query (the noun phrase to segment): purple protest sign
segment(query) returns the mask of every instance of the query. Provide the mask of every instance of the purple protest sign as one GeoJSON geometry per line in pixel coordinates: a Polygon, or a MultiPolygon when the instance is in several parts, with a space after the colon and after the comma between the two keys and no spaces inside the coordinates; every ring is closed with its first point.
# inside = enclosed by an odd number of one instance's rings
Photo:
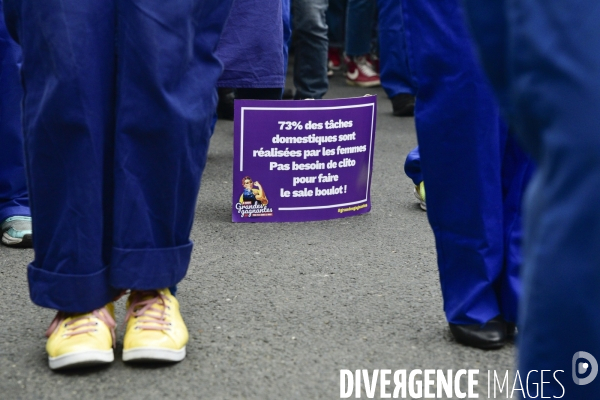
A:
{"type": "Polygon", "coordinates": [[[323,100],[279,101],[235,100],[233,193],[232,222],[292,222],[322,220],[351,216],[368,212],[371,208],[370,195],[376,120],[376,95],[357,98],[323,100]]]}

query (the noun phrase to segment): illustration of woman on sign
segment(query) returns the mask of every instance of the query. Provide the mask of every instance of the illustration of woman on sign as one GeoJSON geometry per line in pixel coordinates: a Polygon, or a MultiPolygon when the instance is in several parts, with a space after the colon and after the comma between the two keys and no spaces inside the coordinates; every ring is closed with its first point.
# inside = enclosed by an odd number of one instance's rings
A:
{"type": "Polygon", "coordinates": [[[242,184],[244,187],[244,191],[240,197],[239,203],[244,203],[251,202],[252,205],[259,204],[259,203],[265,206],[268,204],[268,200],[262,186],[258,181],[254,182],[251,177],[245,176],[242,180],[242,184]],[[255,185],[258,188],[254,188],[255,185]]]}

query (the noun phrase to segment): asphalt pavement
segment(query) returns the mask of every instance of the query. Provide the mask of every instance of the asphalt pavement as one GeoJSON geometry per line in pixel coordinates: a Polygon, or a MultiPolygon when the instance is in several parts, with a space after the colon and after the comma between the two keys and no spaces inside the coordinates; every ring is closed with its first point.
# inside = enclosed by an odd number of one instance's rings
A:
{"type": "MultiPolygon", "coordinates": [[[[365,89],[347,86],[340,73],[333,77],[327,98],[357,97],[369,93],[378,95],[377,129],[372,186],[372,210],[364,215],[319,222],[259,224],[235,224],[231,222],[233,122],[219,120],[213,139],[199,197],[195,221],[191,235],[195,245],[189,270],[177,293],[190,334],[187,359],[175,365],[125,365],[121,360],[125,299],[117,302],[118,342],[115,362],[106,367],[52,373],[47,366],[44,334],[55,312],[34,306],[29,299],[25,266],[34,258],[33,250],[0,248],[0,399],[340,399],[340,370],[372,370],[480,369],[479,381],[475,391],[487,399],[487,370],[495,370],[500,374],[514,367],[515,348],[512,343],[497,351],[484,351],[461,346],[452,339],[444,315],[432,231],[412,192],[412,183],[403,172],[404,157],[417,144],[413,118],[393,117],[390,102],[381,88],[365,89]]],[[[363,382],[361,398],[367,398],[363,382]]]]}

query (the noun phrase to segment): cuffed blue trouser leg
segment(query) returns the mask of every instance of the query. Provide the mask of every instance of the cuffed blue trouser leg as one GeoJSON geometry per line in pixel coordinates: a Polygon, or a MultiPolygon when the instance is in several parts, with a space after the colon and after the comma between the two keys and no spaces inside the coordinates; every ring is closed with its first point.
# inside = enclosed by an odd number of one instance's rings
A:
{"type": "Polygon", "coordinates": [[[0,223],[9,217],[17,215],[24,216],[30,215],[23,148],[23,141],[21,125],[21,111],[22,89],[19,76],[18,63],[20,63],[21,53],[19,46],[10,38],[4,20],[2,1],[0,1],[0,147],[1,151],[0,158],[0,223]]]}
{"type": "Polygon", "coordinates": [[[390,99],[400,94],[407,93],[414,94],[415,90],[408,63],[401,0],[378,0],[379,18],[379,40],[380,74],[381,84],[390,99]]]}
{"type": "Polygon", "coordinates": [[[377,0],[348,0],[346,12],[346,27],[345,50],[348,56],[361,56],[370,53],[373,34],[373,26],[375,25],[376,15],[377,0]]]}
{"type": "Polygon", "coordinates": [[[296,89],[295,98],[300,99],[310,98],[319,99],[323,97],[328,89],[327,64],[328,38],[328,29],[325,15],[329,0],[292,0],[293,14],[293,24],[295,32],[294,83],[296,89]]]}
{"type": "Polygon", "coordinates": [[[508,204],[518,204],[530,165],[525,158],[513,157],[518,148],[508,145],[506,128],[500,119],[498,107],[475,59],[458,0],[440,2],[432,0],[421,2],[404,0],[403,5],[410,69],[415,75],[418,88],[415,115],[423,175],[427,188],[428,217],[435,236],[441,285],[446,316],[450,323],[461,324],[483,323],[500,314],[510,321],[515,320],[518,291],[517,265],[512,264],[514,258],[507,258],[506,237],[510,237],[512,246],[519,236],[516,225],[517,215],[508,215],[508,204]],[[507,169],[503,167],[504,160],[514,160],[516,164],[507,169]],[[506,224],[511,224],[513,232],[508,235],[506,224]],[[504,193],[505,188],[517,188],[504,193]],[[520,185],[512,181],[521,181],[520,185]]]}
{"type": "Polygon", "coordinates": [[[211,118],[216,104],[216,82],[222,68],[213,54],[231,3],[220,0],[179,1],[121,0],[100,2],[89,0],[49,0],[42,3],[32,0],[9,0],[15,13],[10,18],[23,49],[22,75],[25,86],[24,119],[25,142],[32,202],[35,259],[28,269],[31,299],[38,305],[69,312],[84,312],[105,305],[122,289],[155,289],[173,286],[185,276],[193,246],[189,239],[201,175],[206,161],[211,118]]]}
{"type": "MultiPolygon", "coordinates": [[[[600,378],[586,385],[577,385],[572,378],[584,378],[591,373],[578,374],[574,358],[575,352],[586,351],[600,361],[600,290],[600,212],[600,121],[597,116],[600,105],[600,7],[597,1],[586,0],[567,4],[554,0],[527,0],[518,2],[494,2],[493,7],[485,8],[477,1],[468,2],[472,24],[490,77],[521,141],[539,166],[526,198],[523,280],[523,296],[520,310],[519,367],[522,376],[532,370],[563,370],[556,375],[560,384],[550,377],[543,396],[576,399],[597,398],[600,391],[600,378]],[[490,24],[504,29],[489,30],[490,24]]],[[[589,365],[588,371],[594,369],[588,359],[579,359],[589,365]]]]}
{"type": "Polygon", "coordinates": [[[405,161],[404,168],[405,172],[409,178],[413,181],[414,185],[419,185],[423,180],[422,174],[421,161],[419,151],[419,146],[410,151],[405,161]]]}

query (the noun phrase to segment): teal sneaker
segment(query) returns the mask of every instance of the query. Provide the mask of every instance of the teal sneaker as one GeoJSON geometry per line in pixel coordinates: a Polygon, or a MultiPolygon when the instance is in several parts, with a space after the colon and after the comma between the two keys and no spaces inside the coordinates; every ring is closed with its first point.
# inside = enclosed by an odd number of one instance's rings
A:
{"type": "Polygon", "coordinates": [[[18,216],[14,216],[8,218],[2,222],[1,226],[2,234],[2,243],[11,247],[32,247],[32,226],[31,217],[18,216]]]}

